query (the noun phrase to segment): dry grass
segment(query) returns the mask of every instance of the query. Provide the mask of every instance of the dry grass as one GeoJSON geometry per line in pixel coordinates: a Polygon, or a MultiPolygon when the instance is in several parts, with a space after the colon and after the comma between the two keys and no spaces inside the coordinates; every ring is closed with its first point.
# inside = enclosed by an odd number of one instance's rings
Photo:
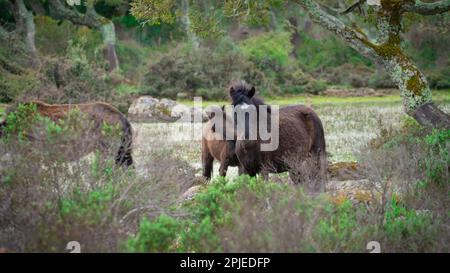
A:
{"type": "MultiPolygon", "coordinates": [[[[174,158],[169,151],[162,149],[147,153],[145,158],[139,158],[139,165],[128,170],[117,167],[114,163],[114,155],[117,150],[116,145],[111,145],[109,150],[103,153],[97,152],[75,161],[68,160],[74,147],[65,146],[67,139],[61,136],[43,141],[32,141],[16,139],[3,140],[0,144],[1,163],[0,172],[0,246],[14,251],[25,252],[65,252],[66,244],[70,241],[80,241],[83,252],[116,252],[122,249],[121,243],[131,234],[135,232],[142,216],[152,218],[161,214],[180,215],[181,211],[174,212],[181,194],[196,182],[193,169],[184,161],[174,158]]],[[[76,135],[68,134],[76,139],[76,135]]]]}

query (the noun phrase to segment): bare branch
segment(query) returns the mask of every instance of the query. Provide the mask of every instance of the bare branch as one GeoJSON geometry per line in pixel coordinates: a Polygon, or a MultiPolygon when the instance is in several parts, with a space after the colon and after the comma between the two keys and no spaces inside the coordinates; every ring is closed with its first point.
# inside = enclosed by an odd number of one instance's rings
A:
{"type": "Polygon", "coordinates": [[[450,0],[443,0],[431,3],[421,2],[423,1],[417,0],[414,2],[416,3],[408,1],[404,4],[403,9],[403,11],[408,12],[412,12],[423,15],[434,15],[447,12],[450,10],[450,0]]]}
{"type": "Polygon", "coordinates": [[[346,9],[343,11],[339,13],[342,14],[347,14],[352,12],[356,9],[358,8],[361,12],[362,7],[361,6],[367,1],[365,0],[359,0],[357,1],[346,9]]]}

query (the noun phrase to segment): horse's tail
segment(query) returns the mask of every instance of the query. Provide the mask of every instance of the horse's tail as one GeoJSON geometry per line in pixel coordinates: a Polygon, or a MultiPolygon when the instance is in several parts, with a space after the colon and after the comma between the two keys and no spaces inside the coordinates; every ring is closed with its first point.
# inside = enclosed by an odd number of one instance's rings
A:
{"type": "Polygon", "coordinates": [[[310,116],[312,120],[313,126],[313,140],[311,149],[311,153],[317,158],[319,167],[319,178],[326,182],[327,178],[327,167],[328,163],[326,151],[326,146],[324,130],[322,123],[320,119],[316,113],[312,113],[310,116]]]}
{"type": "Polygon", "coordinates": [[[118,151],[116,158],[116,163],[121,166],[124,165],[127,167],[132,165],[133,163],[132,152],[132,143],[133,137],[132,132],[132,128],[131,124],[125,116],[121,112],[120,115],[120,120],[122,127],[122,134],[121,145],[118,151]]]}

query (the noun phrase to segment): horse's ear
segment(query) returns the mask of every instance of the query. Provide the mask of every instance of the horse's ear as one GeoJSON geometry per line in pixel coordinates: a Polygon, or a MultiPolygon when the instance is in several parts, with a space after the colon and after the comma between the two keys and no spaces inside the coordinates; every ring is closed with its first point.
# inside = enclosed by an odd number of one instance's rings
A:
{"type": "Polygon", "coordinates": [[[256,90],[254,86],[252,86],[247,95],[248,95],[249,98],[251,98],[255,95],[256,91],[256,90]]]}

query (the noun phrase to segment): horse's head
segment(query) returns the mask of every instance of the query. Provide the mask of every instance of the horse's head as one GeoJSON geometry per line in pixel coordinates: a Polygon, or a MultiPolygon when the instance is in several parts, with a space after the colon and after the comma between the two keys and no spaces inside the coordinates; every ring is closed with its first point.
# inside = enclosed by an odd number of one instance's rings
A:
{"type": "Polygon", "coordinates": [[[241,136],[245,136],[245,140],[252,140],[256,138],[257,132],[257,127],[259,116],[260,111],[266,111],[269,115],[271,111],[270,106],[266,105],[263,100],[255,96],[256,90],[254,86],[251,86],[246,83],[242,81],[234,84],[230,87],[230,95],[234,109],[234,119],[237,130],[237,134],[241,136]]]}
{"type": "Polygon", "coordinates": [[[250,105],[255,105],[254,98],[256,91],[255,87],[249,85],[243,81],[236,83],[231,86],[229,91],[233,106],[245,109],[250,105]]]}

